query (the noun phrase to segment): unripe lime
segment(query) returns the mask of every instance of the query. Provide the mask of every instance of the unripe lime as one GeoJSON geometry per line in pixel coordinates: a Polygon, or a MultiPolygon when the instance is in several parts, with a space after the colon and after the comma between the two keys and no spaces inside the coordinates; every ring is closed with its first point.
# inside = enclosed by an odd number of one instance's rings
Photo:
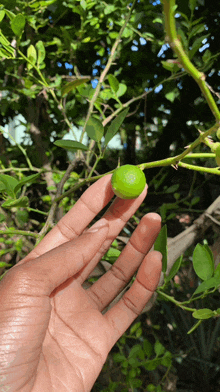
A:
{"type": "Polygon", "coordinates": [[[141,194],[144,189],[146,184],[146,180],[145,175],[142,170],[138,167],[133,165],[125,165],[120,167],[115,170],[112,176],[111,182],[113,190],[115,195],[123,199],[132,199],[137,198],[141,194]]]}

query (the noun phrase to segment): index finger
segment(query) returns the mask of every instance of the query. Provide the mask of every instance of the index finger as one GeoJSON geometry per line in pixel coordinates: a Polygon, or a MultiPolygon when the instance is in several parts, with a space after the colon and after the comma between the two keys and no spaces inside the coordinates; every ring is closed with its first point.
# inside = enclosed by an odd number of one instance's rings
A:
{"type": "Polygon", "coordinates": [[[112,174],[104,176],[90,186],[82,195],[70,210],[60,220],[57,224],[42,240],[23,260],[18,263],[19,264],[32,260],[41,255],[62,244],[79,236],[88,225],[103,208],[107,205],[114,195],[111,185],[111,178],[112,174]]]}

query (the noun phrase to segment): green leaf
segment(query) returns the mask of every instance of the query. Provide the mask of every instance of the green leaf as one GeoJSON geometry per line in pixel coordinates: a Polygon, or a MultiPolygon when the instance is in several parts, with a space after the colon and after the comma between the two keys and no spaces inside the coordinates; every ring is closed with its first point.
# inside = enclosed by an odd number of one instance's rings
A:
{"type": "Polygon", "coordinates": [[[15,57],[13,56],[8,52],[4,49],[2,48],[0,48],[0,57],[3,58],[9,58],[7,59],[11,58],[15,57]]]}
{"type": "Polygon", "coordinates": [[[155,370],[161,363],[161,359],[160,358],[156,358],[151,360],[150,360],[143,364],[143,366],[147,369],[145,370],[151,371],[155,370]]]}
{"type": "Polygon", "coordinates": [[[165,348],[157,339],[156,343],[155,341],[154,350],[157,356],[159,356],[163,354],[165,350],[165,348]]]}
{"type": "MultiPolygon", "coordinates": [[[[209,245],[205,243],[203,246],[204,246],[209,254],[210,258],[211,261],[213,265],[213,269],[215,269],[214,265],[215,263],[213,253],[209,246],[207,246],[209,245]]],[[[213,272],[215,272],[214,270],[213,272]]]]}
{"type": "Polygon", "coordinates": [[[85,127],[86,132],[89,137],[99,143],[102,138],[104,133],[104,129],[103,125],[101,121],[94,117],[90,117],[86,125],[86,129],[85,127]]]}
{"type": "Polygon", "coordinates": [[[179,184],[175,184],[171,186],[165,190],[165,193],[173,193],[177,191],[179,187],[179,184]]]}
{"type": "Polygon", "coordinates": [[[16,218],[21,226],[24,226],[29,220],[29,214],[27,210],[20,210],[20,209],[16,211],[16,218]]]}
{"type": "Polygon", "coordinates": [[[196,197],[194,197],[191,201],[191,206],[195,205],[196,204],[200,201],[200,197],[198,196],[196,197]]]}
{"type": "Polygon", "coordinates": [[[80,4],[84,11],[85,9],[86,11],[87,5],[87,4],[85,0],[81,0],[80,3],[80,4]]]}
{"type": "Polygon", "coordinates": [[[108,76],[108,80],[111,88],[112,90],[112,91],[116,93],[118,91],[119,87],[119,83],[117,79],[114,75],[110,74],[108,76]]]}
{"type": "Polygon", "coordinates": [[[121,83],[119,83],[119,87],[116,94],[118,98],[119,97],[120,97],[125,94],[126,90],[127,90],[127,86],[125,84],[121,83]]]}
{"type": "Polygon", "coordinates": [[[211,289],[215,288],[216,290],[220,285],[220,277],[215,277],[215,276],[201,283],[197,288],[193,294],[193,296],[205,291],[211,289]]]}
{"type": "Polygon", "coordinates": [[[105,88],[105,89],[101,91],[99,95],[101,99],[106,100],[108,100],[112,98],[113,96],[111,89],[105,88]]]}
{"type": "Polygon", "coordinates": [[[29,205],[29,200],[27,196],[24,196],[18,199],[9,199],[5,201],[2,205],[2,207],[6,208],[19,207],[28,207],[29,205]]]}
{"type": "Polygon", "coordinates": [[[36,8],[34,9],[48,7],[50,5],[57,1],[58,0],[49,0],[47,1],[39,1],[32,4],[30,2],[29,6],[32,8],[36,8]]]}
{"type": "Polygon", "coordinates": [[[196,273],[199,277],[201,279],[205,281],[212,277],[214,273],[214,264],[213,255],[212,257],[209,250],[208,250],[206,245],[197,244],[194,250],[193,255],[193,267],[196,273]]]}
{"type": "Polygon", "coordinates": [[[111,246],[103,257],[103,260],[110,262],[112,265],[115,262],[120,255],[121,254],[121,250],[120,252],[119,250],[112,247],[111,246]]]}
{"type": "Polygon", "coordinates": [[[161,361],[161,364],[166,367],[170,367],[172,364],[172,356],[171,352],[167,351],[166,351],[161,361]]]}
{"type": "Polygon", "coordinates": [[[220,278],[220,264],[218,264],[216,268],[214,273],[214,277],[218,278],[219,280],[220,278]]]}
{"type": "Polygon", "coordinates": [[[5,184],[2,182],[0,182],[0,192],[3,192],[6,188],[5,184]]]}
{"type": "Polygon", "coordinates": [[[104,145],[105,147],[114,136],[118,131],[123,122],[129,111],[129,108],[127,108],[119,114],[111,123],[107,130],[107,131],[105,135],[105,140],[104,145]]]}
{"type": "Polygon", "coordinates": [[[194,11],[197,1],[198,0],[189,0],[189,7],[192,12],[194,11]]]}
{"type": "Polygon", "coordinates": [[[170,102],[174,102],[175,99],[179,96],[179,92],[178,88],[174,88],[173,91],[171,91],[166,94],[165,95],[166,99],[170,101],[170,102]]]}
{"type": "Polygon", "coordinates": [[[42,64],[45,58],[46,52],[45,53],[45,48],[43,43],[41,40],[37,42],[36,45],[38,55],[37,56],[37,62],[38,66],[42,64]]]}
{"type": "Polygon", "coordinates": [[[16,16],[13,12],[10,11],[5,9],[5,11],[6,15],[10,18],[11,22],[16,16]]]}
{"type": "Polygon", "coordinates": [[[181,39],[183,47],[184,48],[187,53],[188,51],[188,40],[184,32],[180,27],[177,32],[181,39]]]}
{"type": "Polygon", "coordinates": [[[162,272],[164,272],[165,273],[167,269],[167,227],[168,226],[164,225],[161,230],[154,244],[154,250],[156,250],[162,253],[163,258],[162,259],[162,272]]]}
{"type": "Polygon", "coordinates": [[[0,43],[9,50],[8,47],[10,47],[10,43],[7,39],[0,30],[0,43]]]}
{"type": "Polygon", "coordinates": [[[169,274],[166,279],[166,282],[168,282],[175,276],[179,269],[181,265],[183,259],[183,255],[181,255],[175,262],[172,267],[169,273],[169,274]]]}
{"type": "Polygon", "coordinates": [[[214,316],[215,316],[215,314],[211,309],[205,308],[204,309],[200,309],[195,311],[195,312],[192,313],[192,316],[197,319],[208,319],[214,316]]]}
{"type": "Polygon", "coordinates": [[[105,16],[106,15],[112,13],[115,9],[115,5],[107,5],[107,3],[104,9],[105,16]]]}
{"type": "Polygon", "coordinates": [[[54,146],[55,145],[57,146],[73,152],[76,152],[78,150],[87,150],[90,148],[86,146],[79,142],[70,140],[58,140],[54,142],[54,146]]]}
{"type": "Polygon", "coordinates": [[[177,72],[179,69],[179,67],[176,62],[172,61],[161,61],[162,66],[166,69],[171,72],[177,72]]]}
{"type": "Polygon", "coordinates": [[[5,221],[6,220],[6,216],[4,214],[0,213],[0,223],[5,221]]]}
{"type": "Polygon", "coordinates": [[[14,191],[16,195],[19,189],[20,190],[23,185],[29,183],[33,183],[40,175],[40,173],[36,173],[38,174],[31,175],[27,177],[25,177],[21,180],[18,182],[19,183],[15,186],[14,191]]]}
{"type": "Polygon", "coordinates": [[[153,347],[151,343],[146,339],[144,339],[143,345],[143,349],[148,358],[150,358],[152,356],[153,352],[153,347]]]}
{"type": "Polygon", "coordinates": [[[5,11],[3,10],[1,10],[0,13],[0,23],[2,21],[5,15],[5,11]]]}
{"type": "Polygon", "coordinates": [[[4,190],[10,197],[15,198],[16,196],[14,189],[18,183],[18,180],[11,176],[7,175],[0,175],[0,182],[4,184],[4,190]]]}
{"type": "Polygon", "coordinates": [[[136,322],[130,329],[130,333],[131,335],[135,333],[137,329],[141,326],[141,322],[136,322]]]}
{"type": "Polygon", "coordinates": [[[204,54],[203,53],[202,59],[204,63],[208,63],[212,55],[209,49],[207,49],[204,54]]]}
{"type": "Polygon", "coordinates": [[[88,36],[81,41],[83,43],[87,43],[91,41],[91,38],[92,37],[88,36]]]}
{"type": "Polygon", "coordinates": [[[11,22],[11,27],[16,36],[19,36],[19,38],[24,30],[26,20],[24,15],[23,14],[19,14],[15,16],[15,17],[11,22]]]}
{"type": "Polygon", "coordinates": [[[140,344],[135,344],[130,350],[128,358],[129,358],[129,359],[133,357],[133,358],[137,358],[138,357],[143,360],[145,358],[143,350],[140,344]]]}
{"type": "Polygon", "coordinates": [[[12,264],[9,264],[5,262],[0,262],[0,268],[4,268],[12,266],[12,264]]]}
{"type": "Polygon", "coordinates": [[[63,96],[73,90],[78,86],[86,83],[91,79],[89,78],[79,78],[81,79],[77,79],[68,83],[64,86],[62,87],[61,92],[62,96],[63,96]]]}
{"type": "Polygon", "coordinates": [[[163,24],[163,22],[162,18],[158,17],[154,19],[153,22],[154,23],[158,23],[163,24]]]}
{"type": "Polygon", "coordinates": [[[189,35],[189,39],[190,39],[194,36],[199,34],[205,30],[205,23],[201,24],[203,23],[199,24],[198,24],[192,28],[192,30],[189,35]]]}
{"type": "Polygon", "coordinates": [[[206,35],[205,35],[196,39],[193,43],[191,50],[189,52],[189,58],[192,59],[194,55],[197,51],[202,45],[202,41],[210,35],[208,34],[206,35]]]}
{"type": "Polygon", "coordinates": [[[27,52],[27,56],[29,60],[32,64],[31,65],[28,61],[27,67],[29,71],[33,66],[34,65],[36,64],[37,56],[36,50],[34,46],[32,45],[31,44],[28,48],[27,52]]]}
{"type": "Polygon", "coordinates": [[[117,362],[121,362],[125,360],[126,360],[126,358],[123,354],[119,353],[117,353],[113,355],[113,359],[115,363],[116,362],[117,364],[117,362]]]}

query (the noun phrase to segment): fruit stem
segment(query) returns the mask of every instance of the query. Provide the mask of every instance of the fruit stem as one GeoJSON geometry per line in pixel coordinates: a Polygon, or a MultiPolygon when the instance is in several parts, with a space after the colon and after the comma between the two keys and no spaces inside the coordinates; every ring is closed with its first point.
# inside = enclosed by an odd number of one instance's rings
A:
{"type": "Polygon", "coordinates": [[[205,98],[218,124],[220,123],[220,113],[213,97],[205,81],[206,75],[203,73],[197,70],[188,57],[183,48],[182,44],[178,38],[175,24],[176,2],[175,0],[163,0],[164,5],[165,23],[165,28],[167,35],[167,39],[169,42],[170,46],[177,56],[180,63],[183,67],[194,79],[199,86],[201,91],[205,98]]]}

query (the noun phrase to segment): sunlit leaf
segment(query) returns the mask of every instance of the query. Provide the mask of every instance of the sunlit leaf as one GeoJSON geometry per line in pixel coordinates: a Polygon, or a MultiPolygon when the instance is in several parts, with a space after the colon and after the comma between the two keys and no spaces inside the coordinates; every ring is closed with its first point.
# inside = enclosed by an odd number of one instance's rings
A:
{"type": "Polygon", "coordinates": [[[192,316],[197,319],[208,319],[214,316],[215,314],[211,309],[205,308],[204,309],[200,309],[195,311],[195,312],[192,313],[192,316]]]}
{"type": "Polygon", "coordinates": [[[3,10],[1,10],[0,13],[0,23],[2,21],[5,15],[5,11],[3,10]]]}
{"type": "Polygon", "coordinates": [[[90,117],[86,125],[86,132],[89,137],[97,142],[100,142],[101,138],[102,138],[104,133],[104,129],[103,125],[101,121],[94,117],[90,117]]]}
{"type": "Polygon", "coordinates": [[[30,61],[33,64],[31,64],[28,62],[27,66],[29,70],[34,66],[32,65],[35,65],[37,59],[37,55],[35,47],[32,45],[31,44],[28,48],[27,52],[27,56],[30,61]]]}
{"type": "Polygon", "coordinates": [[[121,83],[119,83],[119,87],[116,93],[117,97],[120,97],[124,95],[127,90],[127,86],[125,84],[121,83]]]}
{"type": "Polygon", "coordinates": [[[38,65],[41,65],[43,62],[45,58],[46,52],[45,53],[45,48],[43,42],[41,40],[36,43],[37,53],[37,61],[38,65]]]}
{"type": "Polygon", "coordinates": [[[119,87],[119,83],[117,79],[114,75],[110,74],[108,76],[108,80],[111,88],[112,90],[112,91],[116,93],[118,91],[119,87]]]}
{"type": "Polygon", "coordinates": [[[14,189],[18,183],[18,180],[13,177],[8,175],[2,175],[4,174],[0,175],[0,183],[3,183],[4,187],[4,190],[8,195],[9,196],[13,198],[15,197],[15,194],[14,189]]]}
{"type": "Polygon", "coordinates": [[[27,207],[29,204],[29,200],[27,196],[24,196],[18,199],[9,199],[5,201],[2,205],[2,207],[6,208],[19,207],[27,207]]]}
{"type": "Polygon", "coordinates": [[[11,22],[11,27],[16,36],[20,36],[24,30],[25,24],[25,16],[23,14],[19,14],[15,16],[15,17],[11,22]]]}

